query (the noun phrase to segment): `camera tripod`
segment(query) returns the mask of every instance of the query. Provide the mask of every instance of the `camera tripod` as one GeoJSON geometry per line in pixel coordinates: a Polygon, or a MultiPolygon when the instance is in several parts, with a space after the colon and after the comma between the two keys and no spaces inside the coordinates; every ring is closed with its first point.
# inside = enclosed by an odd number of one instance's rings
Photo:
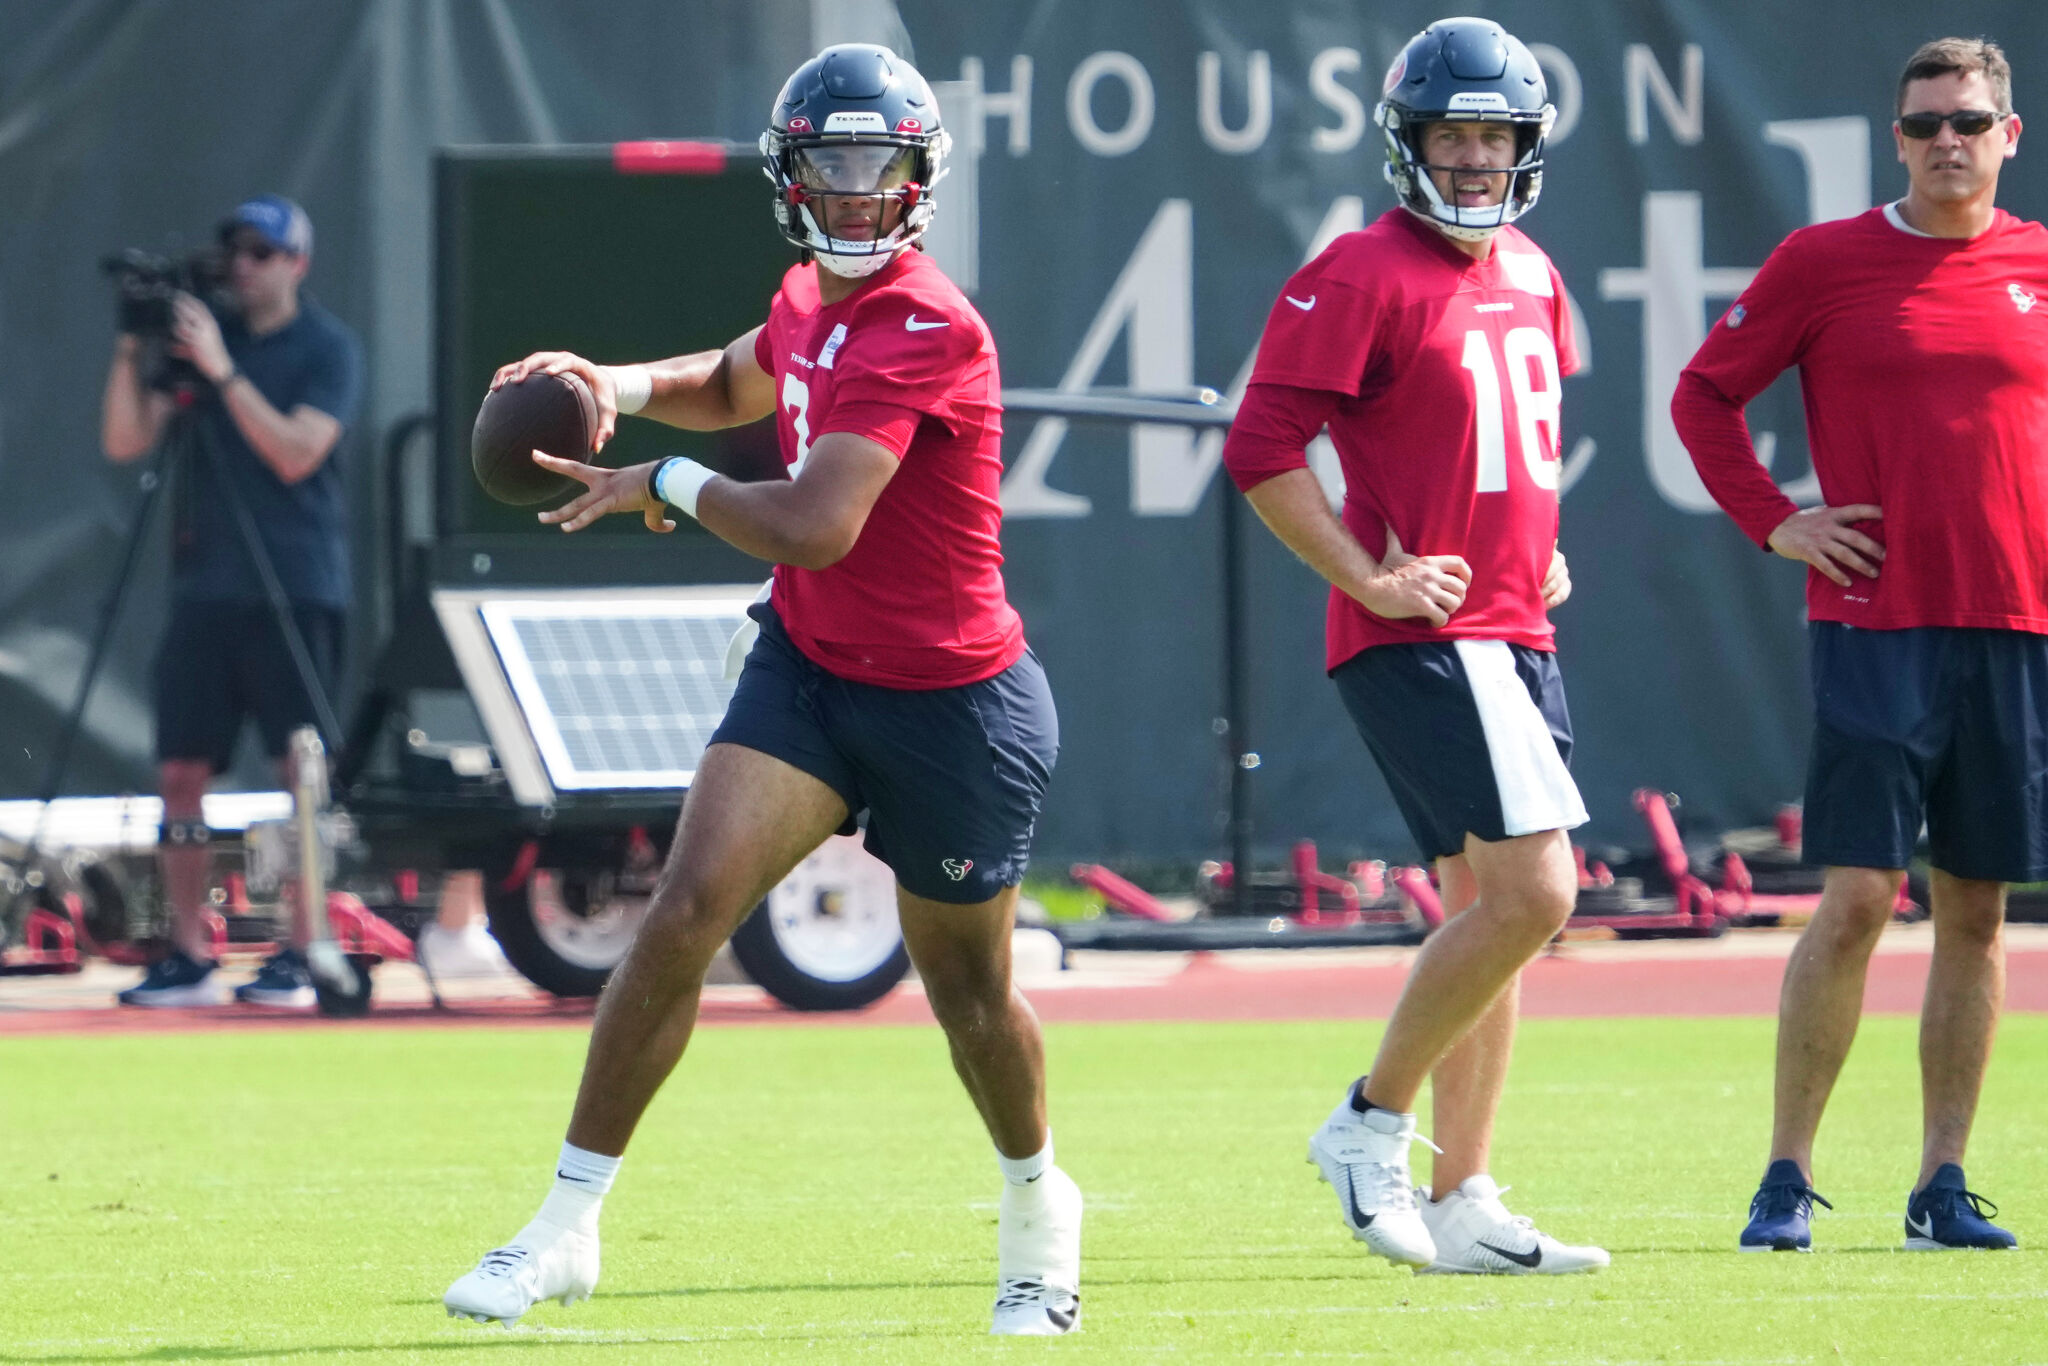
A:
{"type": "Polygon", "coordinates": [[[263,587],[265,597],[313,709],[319,733],[331,751],[341,743],[342,730],[326,688],[315,667],[274,564],[243,493],[227,473],[224,456],[205,427],[197,406],[200,392],[196,382],[181,382],[168,390],[174,402],[171,417],[145,461],[139,484],[142,494],[131,513],[119,564],[96,623],[87,661],[44,771],[38,794],[39,818],[25,846],[0,858],[0,879],[19,897],[25,895],[37,902],[48,900],[56,871],[43,848],[53,803],[61,791],[90,699],[109,651],[155,509],[170,479],[189,479],[196,462],[205,461],[237,527],[238,538],[263,587]]]}

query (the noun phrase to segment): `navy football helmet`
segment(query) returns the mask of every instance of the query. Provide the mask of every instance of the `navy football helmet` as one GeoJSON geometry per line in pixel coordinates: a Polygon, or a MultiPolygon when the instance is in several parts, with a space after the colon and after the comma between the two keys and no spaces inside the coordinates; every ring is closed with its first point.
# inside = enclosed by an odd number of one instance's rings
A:
{"type": "Polygon", "coordinates": [[[883,46],[846,43],[825,49],[788,77],[759,142],[775,192],[774,213],[778,228],[790,242],[812,253],[821,267],[848,278],[869,276],[924,234],[934,214],[933,186],[945,174],[944,159],[950,143],[929,85],[910,64],[883,46]],[[874,239],[834,238],[828,233],[828,199],[840,197],[888,200],[900,205],[899,222],[885,233],[879,221],[874,239]]]}
{"type": "Polygon", "coordinates": [[[1385,173],[1405,207],[1460,240],[1482,240],[1535,205],[1541,190],[1544,142],[1556,118],[1540,67],[1527,47],[1495,22],[1481,18],[1453,18],[1436,21],[1410,41],[1388,71],[1374,120],[1383,131],[1387,157],[1385,173]],[[1459,169],[1429,165],[1421,144],[1422,128],[1431,123],[1467,120],[1507,122],[1514,129],[1516,156],[1506,193],[1498,205],[1463,207],[1445,200],[1428,172],[1459,169]]]}

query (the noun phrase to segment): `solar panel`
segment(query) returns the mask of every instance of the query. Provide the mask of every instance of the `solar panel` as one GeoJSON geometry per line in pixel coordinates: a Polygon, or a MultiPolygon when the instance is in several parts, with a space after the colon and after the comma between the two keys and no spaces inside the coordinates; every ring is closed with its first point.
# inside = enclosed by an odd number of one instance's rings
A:
{"type": "Polygon", "coordinates": [[[701,589],[666,597],[637,594],[624,600],[501,597],[480,603],[478,610],[553,786],[562,791],[609,789],[680,789],[688,786],[735,686],[723,677],[725,646],[742,624],[754,591],[741,587],[708,595],[701,589]]]}

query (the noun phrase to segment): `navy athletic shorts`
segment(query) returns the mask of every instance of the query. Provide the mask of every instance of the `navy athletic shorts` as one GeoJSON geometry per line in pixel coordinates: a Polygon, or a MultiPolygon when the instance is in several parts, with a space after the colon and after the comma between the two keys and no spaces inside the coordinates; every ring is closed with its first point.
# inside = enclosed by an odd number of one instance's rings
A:
{"type": "Polygon", "coordinates": [[[1816,721],[1805,799],[1803,852],[1810,863],[1844,867],[1906,868],[1925,820],[1934,866],[1957,877],[2027,883],[2048,877],[2048,635],[1999,629],[1932,627],[1872,631],[1823,620],[1810,624],[1812,680],[1816,721]]]}
{"type": "Polygon", "coordinates": [[[1430,860],[1464,853],[1467,834],[1488,842],[1582,824],[1588,818],[1568,768],[1573,735],[1555,654],[1501,641],[1461,640],[1381,645],[1363,650],[1331,671],[1342,700],[1382,772],[1422,854],[1430,860]]]}
{"type": "MultiPolygon", "coordinates": [[[[176,599],[156,659],[156,748],[158,760],[204,760],[216,774],[228,769],[245,718],[254,718],[267,756],[283,758],[292,730],[316,722],[316,710],[268,603],[176,599]]],[[[328,605],[294,604],[293,617],[310,656],[316,678],[332,698],[336,685],[345,626],[344,611],[328,605]]]]}
{"type": "Polygon", "coordinates": [[[749,612],[762,624],[727,710],[710,743],[734,743],[778,758],[834,788],[855,815],[867,811],[865,844],[913,895],[946,903],[978,904],[1023,881],[1036,821],[1058,752],[1058,721],[1043,669],[1030,651],[1004,671],[979,683],[927,691],[889,688],[842,679],[813,662],[792,643],[768,604],[756,604],[749,612]]]}

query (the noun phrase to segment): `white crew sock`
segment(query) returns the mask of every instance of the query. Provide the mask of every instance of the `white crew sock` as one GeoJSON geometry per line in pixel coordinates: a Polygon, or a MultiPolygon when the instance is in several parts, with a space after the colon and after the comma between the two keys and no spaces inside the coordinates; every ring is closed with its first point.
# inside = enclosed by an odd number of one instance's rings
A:
{"type": "Polygon", "coordinates": [[[603,1197],[611,1188],[622,1159],[585,1150],[564,1142],[558,1161],[556,1179],[535,1220],[566,1229],[595,1225],[603,1197]]]}
{"type": "Polygon", "coordinates": [[[1051,1134],[1049,1130],[1045,1145],[1041,1151],[1028,1157],[1015,1159],[1005,1156],[998,1150],[996,1158],[1006,1180],[1012,1185],[1025,1186],[1036,1181],[1054,1165],[1054,1148],[1051,1134]]]}

